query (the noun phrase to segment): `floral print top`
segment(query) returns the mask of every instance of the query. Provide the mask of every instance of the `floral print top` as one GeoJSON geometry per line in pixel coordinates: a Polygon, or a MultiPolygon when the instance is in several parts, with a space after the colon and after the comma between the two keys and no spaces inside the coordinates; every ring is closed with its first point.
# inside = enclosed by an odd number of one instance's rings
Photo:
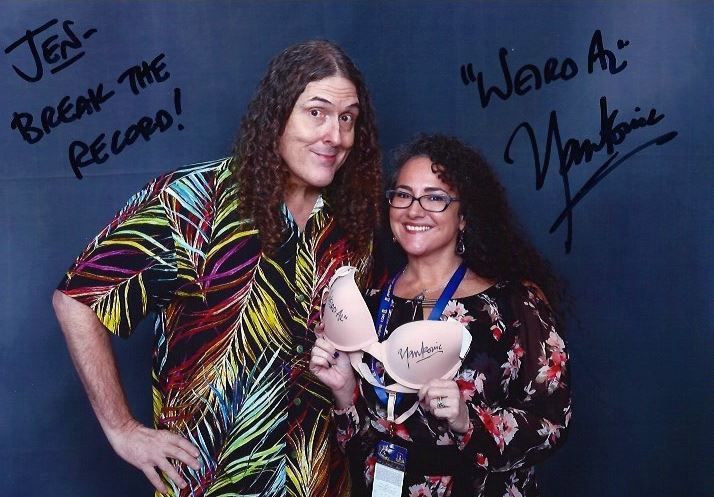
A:
{"type": "MultiPolygon", "coordinates": [[[[551,454],[564,441],[571,414],[567,351],[552,312],[535,288],[511,282],[501,282],[478,294],[451,300],[443,313],[466,325],[473,337],[470,349],[455,380],[468,407],[471,425],[467,433],[459,434],[450,431],[446,423],[419,409],[401,424],[387,422],[386,408],[369,384],[361,380],[360,395],[353,406],[333,413],[338,427],[338,440],[351,460],[354,496],[370,495],[375,463],[374,446],[382,438],[408,447],[407,466],[401,495],[412,497],[459,497],[463,495],[498,497],[531,497],[538,494],[533,465],[551,454]]],[[[388,332],[423,315],[420,302],[395,297],[388,332]]],[[[417,394],[404,394],[397,406],[396,417],[414,404],[417,394]]],[[[377,309],[379,292],[367,299],[373,312],[377,309]]]]}

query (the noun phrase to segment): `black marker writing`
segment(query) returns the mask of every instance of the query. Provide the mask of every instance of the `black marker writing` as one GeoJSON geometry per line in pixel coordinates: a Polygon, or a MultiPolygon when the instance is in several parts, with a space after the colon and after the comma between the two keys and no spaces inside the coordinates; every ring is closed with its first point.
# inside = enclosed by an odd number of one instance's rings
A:
{"type": "MultiPolygon", "coordinates": [[[[89,144],[79,140],[75,140],[70,144],[68,152],[70,164],[76,177],[80,180],[83,176],[80,169],[94,164],[101,164],[107,161],[110,157],[109,153],[113,155],[118,155],[128,146],[133,144],[140,139],[148,143],[156,132],[160,134],[169,130],[175,121],[171,113],[164,109],[160,109],[152,116],[144,116],[124,130],[115,130],[108,141],[105,133],[101,133],[89,144]],[[105,151],[109,144],[109,152],[105,151]]],[[[174,91],[176,104],[180,107],[180,89],[176,88],[174,91]]],[[[179,123],[178,128],[184,129],[179,123]]],[[[338,320],[343,320],[339,314],[338,320]]]]}
{"type": "Polygon", "coordinates": [[[73,100],[68,96],[63,97],[56,106],[45,106],[40,113],[39,127],[33,125],[35,118],[30,112],[15,112],[11,121],[11,129],[17,129],[25,142],[32,144],[39,142],[44,136],[63,123],[70,123],[80,119],[84,116],[102,111],[102,106],[116,93],[112,90],[105,92],[103,84],[99,84],[95,89],[88,89],[85,95],[80,95],[73,100]]]}
{"type": "Polygon", "coordinates": [[[443,353],[444,352],[441,344],[436,344],[432,346],[425,346],[423,341],[419,350],[412,350],[408,347],[399,349],[398,351],[399,359],[406,360],[408,369],[410,365],[410,359],[415,359],[417,363],[430,358],[439,353],[443,353]]]}
{"type": "Polygon", "coordinates": [[[142,89],[155,82],[161,83],[170,77],[170,73],[163,70],[167,67],[162,61],[165,55],[163,52],[152,60],[150,64],[144,61],[139,65],[133,66],[124,71],[117,80],[120,85],[125,79],[128,79],[132,93],[137,96],[142,89]]]}
{"type": "MultiPolygon", "coordinates": [[[[180,88],[175,88],[174,91],[174,103],[176,114],[177,116],[181,115],[182,111],[181,98],[181,92],[180,88]]],[[[176,127],[180,130],[183,130],[184,128],[183,124],[179,123],[176,127]]]]}
{"type": "Polygon", "coordinates": [[[82,39],[89,39],[97,30],[93,28],[86,30],[79,38],[72,29],[74,22],[66,19],[62,24],[62,30],[61,35],[66,37],[60,41],[60,35],[54,34],[48,36],[41,41],[35,38],[58,23],[58,19],[53,19],[36,29],[27,31],[24,35],[4,49],[5,54],[9,54],[23,44],[27,44],[34,63],[34,73],[28,73],[13,64],[13,69],[24,80],[30,82],[37,82],[42,79],[44,72],[44,64],[48,65],[52,74],[56,73],[66,68],[83,57],[86,53],[82,50],[82,39]],[[37,42],[41,44],[38,51],[37,42]]]}
{"type": "MultiPolygon", "coordinates": [[[[83,177],[81,169],[93,164],[101,164],[107,161],[111,155],[118,155],[129,146],[141,140],[149,142],[154,135],[166,132],[174,125],[175,118],[169,110],[160,109],[154,113],[143,116],[126,128],[115,130],[109,134],[101,133],[90,141],[76,140],[72,141],[68,149],[68,159],[75,175],[79,180],[83,177]]],[[[56,105],[48,105],[35,115],[30,112],[14,112],[10,124],[11,129],[17,130],[24,141],[30,144],[37,144],[54,129],[63,124],[69,124],[79,120],[86,116],[101,112],[107,102],[115,96],[115,89],[105,89],[104,83],[100,83],[94,88],[89,88],[85,94],[72,98],[68,96],[62,97],[56,105]]],[[[118,85],[127,81],[132,94],[137,95],[150,84],[166,82],[170,77],[164,61],[165,53],[160,53],[149,62],[143,61],[126,69],[117,79],[118,85]]],[[[6,53],[17,47],[20,42],[27,41],[32,51],[36,53],[34,37],[54,24],[55,20],[33,31],[8,48],[6,53]]],[[[173,102],[176,117],[182,114],[181,88],[173,88],[173,102]]],[[[74,45],[61,45],[61,57],[67,55],[67,48],[74,45]]],[[[42,77],[42,64],[37,67],[37,79],[42,77]]],[[[177,122],[176,127],[180,130],[184,129],[183,124],[177,122]]],[[[65,29],[69,29],[70,21],[65,23],[65,29]]],[[[56,59],[45,57],[50,63],[56,59]]],[[[77,60],[82,54],[77,54],[73,60],[77,60]]],[[[85,37],[92,35],[88,31],[85,37]]],[[[57,37],[48,37],[50,41],[57,37]]]]}
{"type": "MultiPolygon", "coordinates": [[[[591,40],[588,55],[588,73],[592,73],[595,62],[599,62],[602,70],[608,70],[612,74],[617,74],[626,68],[627,64],[626,60],[618,65],[616,56],[613,52],[604,48],[600,30],[596,30],[591,40]]],[[[618,40],[618,48],[621,49],[629,45],[629,41],[618,40]]]]}
{"type": "Polygon", "coordinates": [[[347,320],[349,316],[345,313],[343,309],[337,309],[332,297],[329,297],[327,304],[328,309],[335,315],[336,319],[340,322],[347,320]]]}
{"type": "Polygon", "coordinates": [[[565,58],[561,65],[557,58],[552,57],[546,60],[542,72],[534,64],[525,64],[512,76],[506,57],[509,51],[503,47],[499,51],[499,59],[506,86],[504,90],[495,85],[485,89],[483,72],[479,72],[477,76],[474,76],[472,63],[461,66],[461,78],[465,85],[476,81],[482,108],[486,108],[490,102],[492,96],[495,95],[502,100],[507,100],[514,94],[521,96],[532,90],[539,90],[543,83],[547,84],[560,79],[566,81],[575,77],[578,72],[577,64],[570,58],[565,58]]]}
{"type": "MultiPolygon", "coordinates": [[[[486,108],[490,103],[493,95],[505,102],[514,95],[522,96],[532,91],[538,91],[543,86],[559,80],[566,81],[573,79],[578,75],[578,65],[572,58],[566,57],[561,61],[555,57],[548,58],[541,69],[536,65],[529,63],[522,65],[513,75],[507,59],[508,50],[503,47],[499,49],[499,61],[505,87],[494,85],[486,87],[483,70],[474,75],[473,65],[469,63],[461,66],[460,71],[461,80],[465,86],[475,82],[478,91],[481,107],[486,108]]],[[[618,64],[616,55],[610,50],[605,48],[600,30],[596,30],[592,36],[587,55],[588,73],[593,73],[595,63],[599,63],[601,70],[608,70],[610,74],[617,74],[626,68],[627,60],[618,64]]],[[[629,45],[629,41],[617,40],[618,49],[622,49],[629,45]]]]}
{"type": "MultiPolygon", "coordinates": [[[[646,117],[638,117],[628,120],[616,122],[619,110],[608,111],[607,100],[603,95],[600,100],[600,137],[597,142],[587,139],[579,140],[575,138],[568,138],[563,144],[556,112],[552,111],[550,115],[546,140],[545,152],[542,161],[534,129],[527,121],[518,125],[509,138],[504,154],[504,160],[510,164],[514,163],[511,154],[511,146],[521,131],[526,134],[531,148],[536,178],[536,190],[541,189],[546,179],[554,145],[558,156],[559,170],[563,184],[565,207],[551,227],[549,232],[553,232],[567,219],[567,235],[565,243],[566,254],[571,251],[573,232],[573,207],[596,185],[608,174],[630,157],[650,145],[662,145],[677,136],[676,130],[666,133],[636,148],[615,162],[619,153],[614,149],[623,143],[632,132],[638,129],[655,126],[665,118],[664,114],[658,114],[656,109],[652,108],[646,117]],[[604,149],[610,156],[604,164],[595,172],[574,196],[571,192],[569,174],[572,166],[590,162],[596,154],[604,149]]],[[[636,113],[641,110],[637,106],[636,113]]]]}

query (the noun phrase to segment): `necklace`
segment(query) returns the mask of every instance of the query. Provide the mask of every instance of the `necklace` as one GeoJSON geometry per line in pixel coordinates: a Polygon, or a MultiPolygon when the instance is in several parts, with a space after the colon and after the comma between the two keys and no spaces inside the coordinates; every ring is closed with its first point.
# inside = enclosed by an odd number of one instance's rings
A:
{"type": "Polygon", "coordinates": [[[442,290],[448,283],[448,281],[437,287],[431,289],[425,288],[413,298],[416,300],[426,301],[426,295],[429,294],[442,290]]]}
{"type": "MultiPolygon", "coordinates": [[[[430,288],[423,288],[420,292],[416,294],[413,300],[424,303],[436,302],[437,299],[427,299],[427,294],[433,294],[442,290],[449,284],[451,277],[450,277],[440,285],[436,287],[430,288]]],[[[405,266],[405,272],[409,268],[405,266]]]]}
{"type": "Polygon", "coordinates": [[[424,301],[427,300],[426,297],[427,294],[431,294],[440,291],[446,287],[449,282],[451,277],[445,281],[445,282],[437,287],[431,288],[423,288],[414,298],[414,300],[424,301]]]}
{"type": "Polygon", "coordinates": [[[445,288],[450,280],[448,280],[437,287],[431,288],[425,288],[412,299],[413,313],[412,320],[415,320],[417,311],[420,307],[425,308],[433,308],[437,302],[437,298],[429,299],[426,298],[426,294],[434,293],[440,291],[445,288]]]}

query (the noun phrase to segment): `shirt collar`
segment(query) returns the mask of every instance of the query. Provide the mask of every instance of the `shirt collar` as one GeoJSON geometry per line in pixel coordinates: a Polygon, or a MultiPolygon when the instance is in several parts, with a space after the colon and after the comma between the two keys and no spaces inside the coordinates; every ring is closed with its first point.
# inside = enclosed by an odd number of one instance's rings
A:
{"type": "MultiPolygon", "coordinates": [[[[292,214],[287,207],[287,205],[283,202],[281,205],[281,213],[283,217],[286,221],[289,226],[295,225],[296,223],[292,214]]],[[[321,211],[326,205],[321,193],[317,198],[311,212],[310,217],[312,217],[321,211]]]]}

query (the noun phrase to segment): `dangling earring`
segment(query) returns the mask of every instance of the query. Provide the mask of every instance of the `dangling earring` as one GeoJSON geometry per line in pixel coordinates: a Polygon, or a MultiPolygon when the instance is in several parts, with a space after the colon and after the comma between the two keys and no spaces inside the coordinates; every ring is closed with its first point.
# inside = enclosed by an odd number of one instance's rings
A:
{"type": "Polygon", "coordinates": [[[459,231],[456,244],[455,253],[460,256],[464,254],[465,252],[464,236],[464,232],[463,230],[459,230],[459,231]]]}

